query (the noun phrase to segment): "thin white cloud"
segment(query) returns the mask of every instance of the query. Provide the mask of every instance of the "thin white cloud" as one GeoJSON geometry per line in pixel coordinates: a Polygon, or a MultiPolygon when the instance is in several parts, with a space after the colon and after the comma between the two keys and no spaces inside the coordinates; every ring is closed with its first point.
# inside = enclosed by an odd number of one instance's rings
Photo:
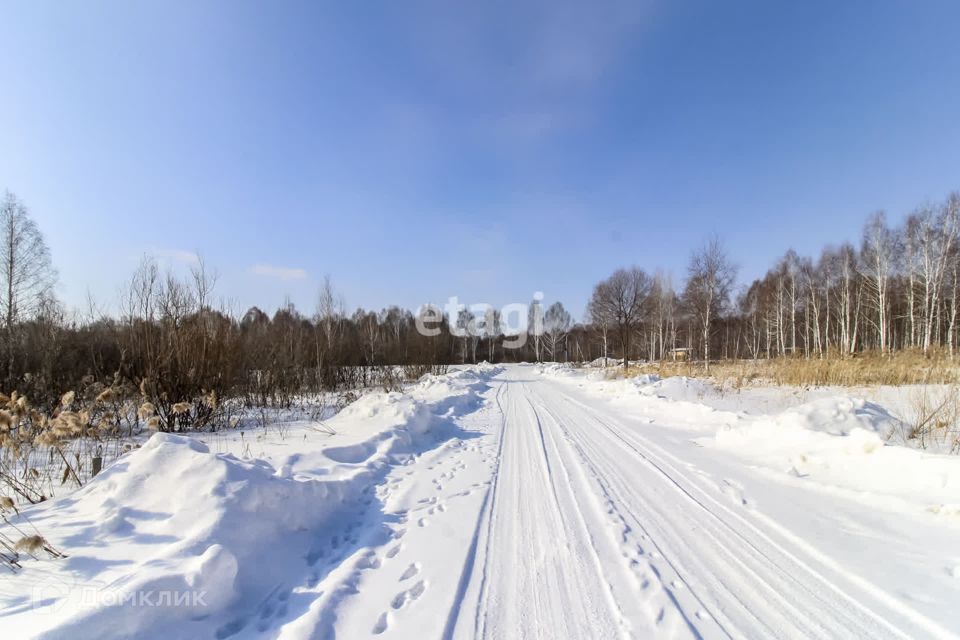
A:
{"type": "Polygon", "coordinates": [[[274,278],[282,280],[300,280],[305,279],[309,276],[307,272],[304,268],[288,267],[281,267],[263,263],[258,263],[247,270],[252,274],[274,278]]]}
{"type": "Polygon", "coordinates": [[[197,253],[190,251],[175,249],[156,249],[150,252],[153,256],[160,260],[189,265],[194,265],[199,263],[200,259],[197,253]]]}

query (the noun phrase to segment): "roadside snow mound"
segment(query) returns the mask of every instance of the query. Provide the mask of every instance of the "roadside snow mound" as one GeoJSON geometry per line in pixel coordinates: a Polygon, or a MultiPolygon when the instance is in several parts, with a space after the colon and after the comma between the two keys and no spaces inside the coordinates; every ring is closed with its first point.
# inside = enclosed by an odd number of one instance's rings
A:
{"type": "Polygon", "coordinates": [[[644,395],[657,396],[676,401],[700,402],[705,398],[716,394],[717,390],[713,385],[700,380],[683,376],[675,376],[662,379],[654,374],[648,374],[633,379],[638,381],[634,383],[644,395]]]}
{"type": "Polygon", "coordinates": [[[574,375],[575,371],[573,367],[570,363],[542,363],[537,365],[536,370],[539,374],[558,377],[566,377],[574,375]]]}
{"type": "Polygon", "coordinates": [[[896,427],[897,420],[881,406],[861,399],[848,397],[836,397],[816,400],[786,410],[778,414],[750,419],[737,426],[721,429],[716,436],[716,443],[720,447],[750,452],[786,450],[790,454],[811,447],[817,450],[824,447],[837,448],[851,452],[871,453],[881,447],[896,427]]]}
{"type": "Polygon", "coordinates": [[[600,357],[586,364],[586,366],[592,368],[600,368],[622,366],[622,359],[618,360],[610,357],[606,358],[600,357]]]}
{"type": "MultiPolygon", "coordinates": [[[[479,405],[487,378],[499,369],[486,365],[425,378],[406,393],[366,394],[327,423],[337,434],[290,442],[295,453],[269,463],[260,459],[242,460],[230,454],[214,454],[198,439],[157,432],[145,445],[120,459],[87,485],[70,496],[26,510],[24,514],[70,557],[64,560],[28,564],[0,594],[0,604],[14,602],[14,611],[8,609],[3,628],[16,637],[72,638],[187,637],[227,637],[246,625],[245,618],[275,586],[304,569],[319,536],[335,534],[343,524],[344,511],[371,502],[371,488],[391,465],[444,441],[453,415],[479,405]]],[[[253,447],[256,434],[245,434],[253,447]]]]}
{"type": "Polygon", "coordinates": [[[660,376],[656,374],[641,374],[631,379],[634,385],[638,387],[643,387],[657,383],[661,380],[660,376]]]}
{"type": "Polygon", "coordinates": [[[900,446],[888,445],[887,441],[900,422],[880,405],[860,399],[842,396],[815,400],[771,416],[743,417],[735,425],[721,428],[713,438],[699,438],[698,443],[730,451],[770,470],[787,473],[795,478],[814,481],[822,485],[877,495],[896,496],[915,503],[918,495],[934,513],[948,512],[949,505],[960,503],[960,463],[955,456],[937,455],[900,446]]]}
{"type": "Polygon", "coordinates": [[[887,439],[898,424],[896,418],[880,405],[859,398],[849,397],[836,397],[814,400],[786,410],[774,419],[777,424],[783,426],[790,426],[829,433],[835,435],[850,435],[858,429],[877,434],[887,439]]]}
{"type": "Polygon", "coordinates": [[[212,455],[204,444],[187,437],[157,433],[143,446],[103,472],[96,480],[58,504],[60,508],[30,519],[56,528],[71,556],[63,567],[92,575],[94,579],[68,584],[81,576],[64,577],[66,599],[52,604],[49,615],[40,616],[41,624],[57,623],[48,637],[69,637],[98,628],[100,637],[134,637],[162,622],[165,629],[177,629],[199,615],[209,616],[223,610],[256,585],[281,577],[272,575],[282,564],[288,543],[304,542],[304,531],[321,523],[358,489],[347,482],[300,481],[282,477],[266,462],[241,460],[229,455],[212,455]]]}
{"type": "MultiPolygon", "coordinates": [[[[405,393],[374,393],[366,395],[349,405],[327,424],[336,431],[358,431],[357,424],[362,423],[362,431],[371,437],[343,447],[325,448],[323,453],[337,462],[358,463],[364,462],[379,454],[383,459],[390,454],[421,444],[424,436],[444,437],[445,418],[455,413],[464,413],[476,407],[482,402],[479,393],[486,385],[486,380],[500,371],[501,367],[482,363],[440,375],[426,375],[405,393]]],[[[302,457],[297,456],[303,466],[302,457]]]]}

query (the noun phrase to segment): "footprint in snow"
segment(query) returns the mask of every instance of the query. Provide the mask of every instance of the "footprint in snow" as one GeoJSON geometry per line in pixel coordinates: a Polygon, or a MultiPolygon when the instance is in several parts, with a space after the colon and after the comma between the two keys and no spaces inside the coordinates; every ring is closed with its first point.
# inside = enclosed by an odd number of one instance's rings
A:
{"type": "Polygon", "coordinates": [[[399,580],[402,581],[409,579],[415,576],[419,573],[420,569],[420,563],[416,562],[410,564],[400,576],[399,580]]]}
{"type": "Polygon", "coordinates": [[[420,518],[418,522],[418,526],[423,527],[424,527],[428,526],[429,522],[430,521],[426,518],[420,518]]]}
{"type": "Polygon", "coordinates": [[[378,569],[381,565],[381,561],[374,552],[369,552],[358,561],[358,567],[362,569],[378,569]]]}
{"type": "Polygon", "coordinates": [[[411,600],[415,600],[419,598],[425,591],[426,587],[426,581],[421,580],[409,590],[410,598],[411,600]]]}
{"type": "Polygon", "coordinates": [[[394,609],[399,609],[405,606],[408,602],[412,602],[418,599],[424,592],[426,588],[426,583],[421,580],[410,589],[399,593],[395,596],[391,602],[391,607],[394,609]]]}
{"type": "Polygon", "coordinates": [[[377,621],[372,630],[372,633],[378,635],[383,633],[389,626],[391,620],[391,616],[389,612],[385,612],[380,615],[377,621]]]}

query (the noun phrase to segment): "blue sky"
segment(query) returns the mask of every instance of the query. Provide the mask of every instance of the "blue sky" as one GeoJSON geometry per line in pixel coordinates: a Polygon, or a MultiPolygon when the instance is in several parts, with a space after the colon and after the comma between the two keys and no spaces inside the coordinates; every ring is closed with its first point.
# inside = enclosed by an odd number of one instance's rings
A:
{"type": "Polygon", "coordinates": [[[666,269],[681,283],[690,250],[712,231],[720,234],[741,267],[741,281],[758,276],[789,247],[815,255],[825,243],[856,239],[868,213],[882,207],[897,221],[911,208],[960,187],[960,48],[955,45],[960,3],[943,1],[749,2],[682,1],[620,2],[37,2],[1,0],[0,5],[0,184],[25,200],[45,233],[60,274],[59,295],[70,305],[81,305],[89,290],[102,305],[115,307],[119,288],[146,252],[179,270],[197,251],[220,272],[219,294],[241,310],[254,303],[272,311],[289,295],[303,310],[312,311],[321,277],[329,273],[350,307],[414,306],[456,295],[463,301],[500,304],[527,300],[539,289],[580,315],[593,284],[620,265],[666,269]]]}

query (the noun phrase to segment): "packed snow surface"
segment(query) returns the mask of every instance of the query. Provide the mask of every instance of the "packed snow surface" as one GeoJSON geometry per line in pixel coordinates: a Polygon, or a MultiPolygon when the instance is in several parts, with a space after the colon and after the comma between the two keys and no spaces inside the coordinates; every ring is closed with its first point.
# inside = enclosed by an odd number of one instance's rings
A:
{"type": "Polygon", "coordinates": [[[70,556],[61,560],[25,561],[21,573],[0,577],[0,630],[3,638],[576,638],[954,638],[960,630],[960,550],[960,458],[889,445],[899,421],[879,403],[834,391],[799,397],[782,390],[727,395],[699,380],[650,376],[615,381],[593,368],[481,365],[422,380],[404,393],[369,393],[323,425],[299,423],[243,433],[189,437],[158,434],[70,496],[27,509],[14,522],[34,524],[70,556]]]}

